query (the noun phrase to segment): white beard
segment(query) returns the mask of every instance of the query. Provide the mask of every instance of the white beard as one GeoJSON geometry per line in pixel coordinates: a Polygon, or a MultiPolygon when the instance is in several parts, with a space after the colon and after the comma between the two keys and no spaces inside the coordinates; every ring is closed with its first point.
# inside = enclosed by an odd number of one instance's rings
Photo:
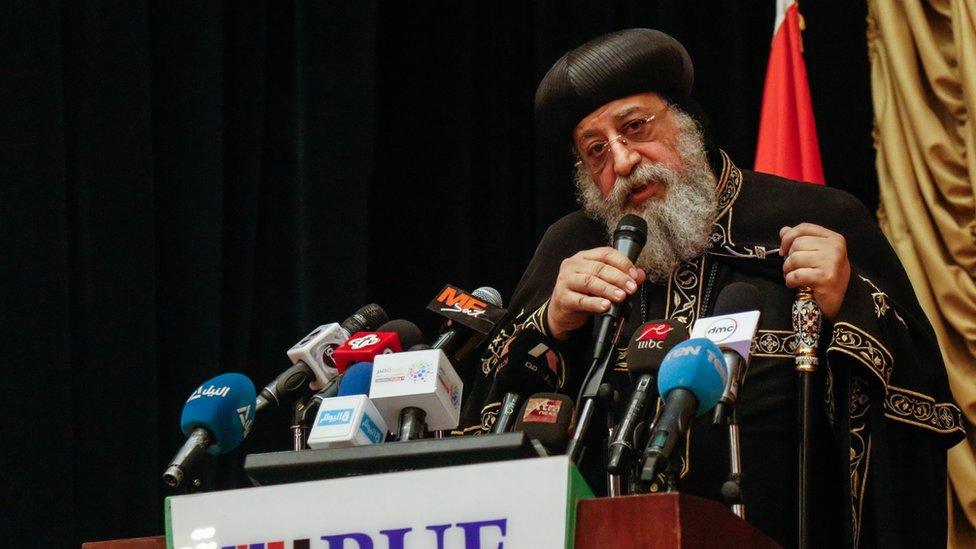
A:
{"type": "Polygon", "coordinates": [[[718,202],[715,177],[708,163],[701,134],[696,123],[686,114],[672,107],[671,112],[679,130],[673,146],[681,164],[678,170],[672,170],[660,164],[640,163],[627,177],[617,177],[609,195],[605,199],[584,164],[577,166],[575,177],[578,201],[589,216],[603,223],[611,235],[622,216],[629,213],[638,214],[648,223],[647,241],[636,262],[637,266],[644,269],[650,279],[659,282],[666,281],[681,261],[691,259],[703,253],[707,247],[718,202]],[[665,196],[660,199],[652,197],[639,206],[628,204],[628,197],[635,188],[653,182],[663,185],[665,196]]]}

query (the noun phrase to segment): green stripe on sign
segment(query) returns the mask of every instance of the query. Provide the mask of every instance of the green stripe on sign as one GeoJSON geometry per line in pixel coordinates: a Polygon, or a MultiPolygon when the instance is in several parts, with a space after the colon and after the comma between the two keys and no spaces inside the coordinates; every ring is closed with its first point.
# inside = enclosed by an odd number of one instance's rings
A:
{"type": "Polygon", "coordinates": [[[576,466],[570,463],[568,473],[568,481],[566,533],[566,549],[573,549],[575,546],[575,532],[577,513],[577,505],[580,500],[585,499],[590,499],[594,497],[593,492],[584,479],[576,466]]]}

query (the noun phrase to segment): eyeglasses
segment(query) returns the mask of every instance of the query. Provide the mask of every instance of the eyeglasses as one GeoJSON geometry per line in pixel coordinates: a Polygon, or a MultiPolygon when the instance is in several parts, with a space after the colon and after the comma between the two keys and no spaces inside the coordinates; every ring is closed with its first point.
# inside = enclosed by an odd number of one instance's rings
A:
{"type": "Polygon", "coordinates": [[[592,173],[598,173],[603,169],[611,155],[611,145],[617,141],[626,146],[630,141],[637,142],[647,142],[652,140],[654,134],[653,130],[655,125],[651,123],[671,105],[666,103],[658,112],[646,117],[639,117],[628,120],[621,125],[618,135],[608,140],[600,140],[592,142],[582,151],[582,159],[575,163],[577,167],[584,163],[592,173]]]}

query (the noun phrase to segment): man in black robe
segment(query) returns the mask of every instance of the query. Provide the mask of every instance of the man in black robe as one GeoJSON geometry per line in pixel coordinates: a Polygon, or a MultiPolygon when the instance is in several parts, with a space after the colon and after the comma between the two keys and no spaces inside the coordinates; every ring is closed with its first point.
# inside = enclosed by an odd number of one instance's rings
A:
{"type": "MultiPolygon", "coordinates": [[[[460,435],[488,432],[508,384],[495,383],[511,342],[523,332],[548,343],[555,390],[575,397],[585,374],[593,316],[630,297],[614,372],[618,385],[627,386],[626,345],[633,330],[644,321],[662,317],[690,325],[711,313],[721,288],[739,281],[755,285],[762,298],[762,317],[747,377],[738,399],[744,479],[742,483],[747,520],[787,547],[796,544],[797,491],[796,344],[790,313],[798,286],[809,286],[824,315],[814,433],[813,484],[809,514],[814,546],[946,546],[946,449],[965,436],[960,411],[952,401],[936,338],[890,245],[860,201],[841,191],[740,169],[711,142],[707,119],[690,95],[694,75],[685,49],[668,35],[648,29],[633,29],[602,36],[567,53],[548,71],[536,94],[536,114],[541,136],[560,145],[570,145],[576,160],[576,186],[582,209],[559,220],[546,233],[509,303],[510,314],[491,338],[463,406],[460,435]],[[636,213],[649,222],[648,243],[634,264],[608,246],[612,229],[625,213],[636,213]]],[[[678,486],[680,491],[721,501],[720,488],[729,475],[727,432],[699,419],[686,437],[678,486]]],[[[594,443],[581,464],[599,494],[603,455],[594,443]]]]}

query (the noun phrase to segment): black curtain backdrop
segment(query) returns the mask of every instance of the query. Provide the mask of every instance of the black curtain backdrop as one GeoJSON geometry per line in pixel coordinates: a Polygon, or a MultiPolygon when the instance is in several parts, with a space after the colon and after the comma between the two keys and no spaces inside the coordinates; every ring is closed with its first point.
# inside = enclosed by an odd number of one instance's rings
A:
{"type": "MultiPolygon", "coordinates": [[[[622,1],[606,3],[542,0],[534,2],[7,2],[0,10],[0,313],[0,364],[3,370],[0,535],[28,546],[75,547],[82,541],[163,533],[161,471],[184,439],[177,426],[183,402],[195,385],[221,372],[240,371],[262,386],[288,364],[284,351],[317,324],[340,320],[369,300],[432,331],[434,320],[423,307],[446,281],[471,289],[487,283],[509,297],[543,230],[574,207],[567,159],[536,144],[531,113],[535,86],[553,61],[566,50],[601,32],[646,25],[670,32],[687,46],[696,64],[696,95],[714,119],[721,144],[741,166],[751,167],[773,17],[773,1],[622,1]]],[[[876,204],[864,6],[841,2],[804,2],[806,55],[828,184],[851,191],[873,208],[876,204]]],[[[287,413],[279,411],[258,418],[253,433],[238,451],[207,464],[207,489],[246,486],[240,467],[244,453],[288,448],[287,413]]]]}

